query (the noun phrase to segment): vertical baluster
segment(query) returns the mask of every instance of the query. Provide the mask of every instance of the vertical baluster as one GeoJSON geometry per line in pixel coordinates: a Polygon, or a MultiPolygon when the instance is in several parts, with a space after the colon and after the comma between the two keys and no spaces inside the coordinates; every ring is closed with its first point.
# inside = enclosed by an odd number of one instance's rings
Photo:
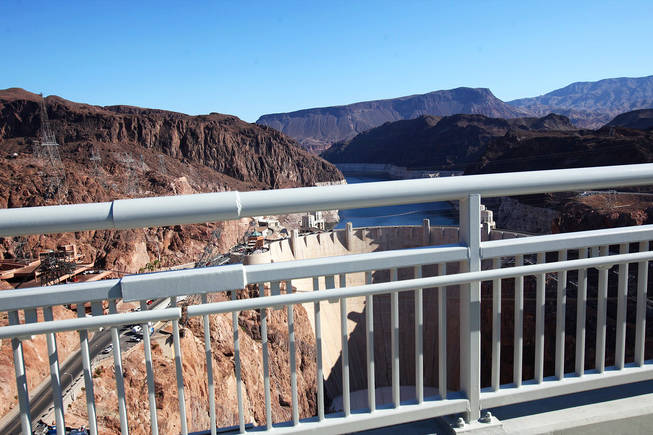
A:
{"type": "Polygon", "coordinates": [[[296,356],[295,334],[294,323],[294,310],[293,305],[288,305],[287,308],[288,328],[289,336],[289,346],[291,386],[292,421],[293,425],[297,425],[299,421],[297,390],[296,356]]]}
{"type": "MultiPolygon", "coordinates": [[[[242,381],[241,372],[240,350],[239,341],[239,333],[238,312],[234,311],[232,314],[232,322],[234,346],[234,360],[236,380],[237,403],[238,409],[239,433],[245,433],[245,426],[243,406],[242,381]]],[[[237,290],[231,290],[231,296],[232,300],[237,300],[237,290]]]]}
{"type": "MultiPolygon", "coordinates": [[[[92,370],[88,340],[88,330],[79,330],[80,340],[80,346],[82,357],[84,378],[89,428],[91,435],[97,435],[97,426],[96,411],[94,397],[94,393],[92,377],[92,370]]],[[[77,304],[77,314],[79,318],[85,318],[85,310],[84,303],[81,302],[77,304]]]]}
{"type": "MultiPolygon", "coordinates": [[[[267,430],[272,429],[271,394],[270,391],[270,379],[269,356],[268,342],[267,321],[267,316],[268,308],[261,308],[261,339],[263,359],[264,394],[266,418],[266,426],[267,430]]],[[[259,288],[259,297],[263,297],[265,295],[263,282],[258,284],[259,288]]]]}
{"type": "MultiPolygon", "coordinates": [[[[536,278],[536,329],[535,352],[535,379],[537,383],[541,383],[543,379],[544,349],[544,332],[545,310],[545,274],[538,274],[536,278]]],[[[545,263],[545,253],[540,251],[537,255],[537,263],[545,263]]]]}
{"type": "MultiPolygon", "coordinates": [[[[48,333],[46,337],[49,359],[51,379],[51,385],[54,408],[55,420],[57,431],[57,435],[61,435],[65,434],[65,427],[63,409],[63,405],[61,381],[58,358],[58,354],[56,341],[56,337],[54,333],[48,333]]],[[[53,310],[51,305],[43,308],[44,319],[46,322],[53,321],[53,310]]]]}
{"type": "MultiPolygon", "coordinates": [[[[492,369],[491,382],[493,391],[498,391],[500,386],[500,363],[501,341],[501,279],[495,279],[493,282],[492,309],[493,316],[492,317],[492,369]]],[[[501,268],[501,257],[493,258],[492,269],[496,270],[501,268]]]]}
{"type": "MultiPolygon", "coordinates": [[[[648,277],[648,261],[640,261],[638,265],[637,292],[636,321],[635,353],[635,363],[639,366],[644,365],[645,351],[646,321],[647,301],[648,277]]],[[[645,252],[649,250],[649,241],[643,241],[639,243],[639,252],[645,252]]]]}
{"type": "MultiPolygon", "coordinates": [[[[603,372],[605,367],[606,326],[607,302],[608,278],[608,266],[603,266],[598,268],[599,270],[599,278],[597,298],[597,319],[596,342],[595,367],[599,373],[603,372]]],[[[608,246],[600,246],[600,255],[604,256],[608,255],[608,246]]]]}
{"type": "MultiPolygon", "coordinates": [[[[469,410],[464,414],[465,423],[480,419],[481,363],[481,282],[477,280],[460,287],[460,323],[461,327],[459,340],[460,346],[460,373],[461,389],[469,399],[469,410]]],[[[480,244],[481,235],[480,230],[480,194],[470,194],[459,200],[459,220],[460,224],[459,237],[460,243],[467,247],[468,255],[468,260],[461,263],[461,271],[468,272],[481,271],[480,244]]]]}
{"type": "MultiPolygon", "coordinates": [[[[211,338],[210,327],[210,320],[208,315],[203,315],[203,322],[205,349],[205,354],[207,373],[207,382],[209,401],[210,427],[211,435],[216,435],[216,420],[215,397],[215,390],[212,360],[211,338]]],[[[208,302],[206,293],[201,293],[201,303],[205,304],[208,302]]]]}
{"type": "MultiPolygon", "coordinates": [[[[346,302],[346,298],[340,298],[341,342],[342,353],[341,357],[342,363],[342,378],[343,400],[343,409],[345,416],[350,416],[350,395],[349,372],[348,345],[347,311],[346,302]]],[[[339,279],[340,288],[346,288],[346,274],[340,274],[339,279]]]]}
{"type": "MultiPolygon", "coordinates": [[[[335,287],[335,276],[333,275],[329,275],[325,276],[325,289],[327,290],[336,288],[335,287]]],[[[336,299],[328,299],[328,303],[334,303],[339,302],[339,299],[335,298],[336,299]]]]}
{"type": "MultiPolygon", "coordinates": [[[[579,269],[578,274],[577,303],[576,341],[575,364],[575,371],[578,376],[583,376],[584,372],[585,348],[585,334],[586,312],[587,286],[587,269],[579,269]]],[[[581,248],[579,251],[579,258],[587,258],[588,254],[588,248],[581,248]]]]}
{"type": "MultiPolygon", "coordinates": [[[[627,263],[621,263],[618,268],[618,298],[617,313],[616,336],[615,365],[618,369],[624,368],[625,360],[626,325],[626,317],[628,290],[628,271],[629,267],[627,263]]],[[[620,245],[619,252],[621,254],[627,254],[629,251],[629,245],[625,243],[620,245]]]]}
{"type": "MultiPolygon", "coordinates": [[[[272,281],[274,282],[270,282],[270,296],[275,296],[281,294],[281,292],[280,281],[272,281]]],[[[273,309],[275,310],[279,310],[283,308],[283,306],[274,306],[273,309]]]]}
{"type": "MultiPolygon", "coordinates": [[[[21,338],[11,338],[14,364],[20,415],[20,420],[23,434],[32,434],[30,411],[30,407],[28,389],[21,338]]],[[[19,324],[18,311],[10,311],[8,314],[9,325],[15,325],[19,324]]]]}
{"type": "MultiPolygon", "coordinates": [[[[119,336],[119,332],[117,327],[111,327],[111,335],[113,348],[114,366],[114,370],[116,385],[116,389],[118,397],[118,404],[119,416],[121,427],[121,435],[128,435],[129,431],[128,426],[124,383],[119,336]]],[[[111,314],[117,314],[116,300],[112,298],[109,302],[109,310],[111,314]]],[[[143,333],[145,336],[146,332],[144,329],[143,333]]]]}
{"type": "MultiPolygon", "coordinates": [[[[147,381],[148,393],[148,397],[152,435],[158,435],[158,423],[156,403],[154,378],[150,335],[149,330],[143,335],[144,343],[144,349],[147,381]]],[[[140,301],[140,305],[141,311],[146,311],[148,308],[146,301],[140,301]]],[[[144,328],[149,325],[145,325],[144,328]]]]}
{"type": "MultiPolygon", "coordinates": [[[[524,281],[523,276],[515,277],[514,317],[514,345],[513,368],[513,382],[518,388],[522,383],[522,367],[523,345],[523,291],[524,281]]],[[[523,266],[524,262],[523,255],[517,255],[515,258],[515,266],[523,266]]]]}
{"type": "MultiPolygon", "coordinates": [[[[416,399],[418,403],[422,403],[424,398],[423,379],[423,289],[414,290],[415,329],[415,377],[416,399]]],[[[414,278],[422,278],[422,265],[414,266],[414,278]]]]}
{"type": "MultiPolygon", "coordinates": [[[[317,378],[317,391],[318,413],[318,419],[323,422],[324,418],[324,386],[323,373],[322,350],[321,325],[320,302],[314,302],[314,316],[315,326],[316,348],[317,378]]],[[[319,277],[313,277],[313,291],[319,291],[319,277]]]]}
{"type": "MultiPolygon", "coordinates": [[[[447,398],[447,287],[438,287],[438,374],[438,394],[443,401],[447,398]]],[[[438,276],[443,276],[447,274],[446,267],[446,263],[438,264],[438,276]]]]}
{"type": "MultiPolygon", "coordinates": [[[[177,320],[172,320],[173,338],[173,344],[175,361],[177,389],[178,395],[178,403],[180,414],[181,431],[183,435],[187,435],[188,433],[185,403],[185,393],[182,368],[182,357],[180,347],[179,325],[177,320]]],[[[170,306],[172,307],[176,306],[176,297],[170,297],[170,306]]]]}
{"type": "MultiPolygon", "coordinates": [[[[399,360],[399,324],[398,301],[398,292],[391,292],[391,337],[392,359],[392,395],[393,405],[395,408],[400,406],[400,383],[399,360]]],[[[397,269],[394,267],[391,271],[391,281],[397,281],[397,269]]]]}
{"type": "MultiPolygon", "coordinates": [[[[366,346],[367,368],[368,407],[372,413],[375,409],[375,388],[374,343],[374,333],[373,296],[369,295],[366,298],[366,346]]],[[[365,274],[365,284],[372,284],[372,272],[368,270],[365,274]]]]}
{"type": "MultiPolygon", "coordinates": [[[[557,379],[562,380],[564,377],[565,345],[566,297],[566,291],[567,271],[565,270],[557,273],[558,282],[557,283],[556,320],[556,346],[555,375],[557,379]]],[[[562,250],[558,252],[558,260],[559,262],[567,260],[567,250],[562,250]]]]}

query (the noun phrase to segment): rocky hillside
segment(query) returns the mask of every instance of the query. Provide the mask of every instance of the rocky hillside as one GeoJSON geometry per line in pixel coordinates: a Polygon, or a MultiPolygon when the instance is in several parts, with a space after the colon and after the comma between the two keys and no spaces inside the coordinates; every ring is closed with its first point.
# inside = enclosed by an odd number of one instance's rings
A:
{"type": "Polygon", "coordinates": [[[494,139],[480,158],[479,162],[468,167],[465,174],[480,173],[511,172],[527,170],[540,170],[642,163],[653,162],[653,132],[645,132],[618,128],[604,128],[594,131],[588,130],[539,132],[516,130],[502,137],[494,139]]]}
{"type": "MultiPolygon", "coordinates": [[[[315,184],[315,182],[340,180],[341,176],[334,167],[300,149],[292,139],[270,128],[244,122],[233,116],[214,113],[200,116],[190,116],[179,113],[125,106],[100,107],[71,102],[51,95],[47,100],[48,113],[57,139],[66,155],[69,147],[83,143],[120,145],[138,153],[145,149],[157,151],[177,160],[201,164],[216,171],[241,181],[263,184],[273,188],[315,184]]],[[[3,143],[8,140],[26,141],[37,138],[40,125],[39,96],[16,88],[0,91],[0,139],[3,143]]]]}
{"type": "Polygon", "coordinates": [[[644,130],[649,130],[653,129],[653,109],[642,109],[621,114],[617,116],[605,126],[612,126],[630,128],[644,130]]]}
{"type": "MultiPolygon", "coordinates": [[[[214,114],[194,117],[176,113],[122,106],[100,107],[70,102],[57,97],[47,97],[46,104],[54,135],[60,144],[61,168],[53,168],[47,153],[38,144],[41,124],[40,97],[20,89],[0,90],[0,199],[0,208],[103,201],[120,198],[312,185],[317,182],[342,180],[342,175],[333,165],[299,148],[293,140],[270,128],[245,123],[232,116],[214,114]]],[[[24,251],[33,253],[75,242],[83,256],[82,260],[114,272],[113,276],[194,262],[206,251],[216,254],[225,252],[240,240],[250,225],[249,218],[235,221],[119,231],[103,230],[18,238],[0,238],[0,258],[15,258],[17,247],[24,242],[24,251]]],[[[247,330],[241,341],[248,421],[263,422],[260,371],[261,354],[257,312],[241,313],[241,327],[247,330]]],[[[204,411],[199,410],[199,401],[206,398],[203,347],[201,326],[192,321],[185,325],[182,345],[190,363],[185,369],[191,427],[205,429],[208,425],[204,411]]],[[[234,401],[226,403],[221,398],[234,397],[232,332],[230,317],[213,316],[212,321],[216,377],[230,381],[218,383],[220,424],[234,423],[234,401]]],[[[271,368],[275,391],[273,406],[276,420],[287,420],[290,412],[287,348],[287,322],[284,311],[271,313],[268,324],[273,364],[271,368]]],[[[315,410],[315,383],[314,341],[305,311],[298,305],[295,315],[300,367],[299,376],[302,416],[314,415],[315,410]]],[[[170,344],[162,341],[154,351],[158,380],[157,391],[164,434],[179,432],[175,392],[165,383],[175,376],[170,344]]],[[[142,346],[125,357],[125,376],[130,399],[130,420],[134,433],[144,433],[144,422],[148,422],[147,401],[140,395],[145,390],[142,346]]],[[[0,359],[7,370],[0,370],[1,416],[17,405],[10,342],[5,339],[0,348],[0,359]]],[[[26,366],[31,389],[48,376],[48,360],[43,336],[26,344],[26,366]]],[[[105,365],[97,366],[94,374],[98,407],[115,406],[114,383],[102,382],[113,370],[105,365]]],[[[58,335],[61,357],[67,356],[80,345],[76,333],[58,335]]],[[[81,392],[81,406],[74,402],[68,409],[69,424],[87,424],[81,392]],[[76,409],[81,410],[76,421],[76,409]]],[[[117,422],[113,408],[99,418],[104,433],[115,433],[117,422]]],[[[76,317],[75,313],[63,307],[55,307],[56,319],[76,317]]],[[[0,281],[0,291],[13,288],[7,281],[0,281]]],[[[7,324],[6,315],[0,324],[7,324]]]]}
{"type": "MultiPolygon", "coordinates": [[[[20,207],[62,203],[106,201],[118,198],[231,190],[244,190],[311,185],[317,182],[341,180],[342,176],[331,164],[302,150],[289,138],[269,128],[246,123],[232,116],[224,115],[189,116],[177,113],[123,106],[101,107],[75,103],[56,97],[46,98],[47,110],[59,147],[63,168],[54,172],[51,163],[38,152],[41,121],[39,96],[20,89],[0,90],[0,170],[4,175],[0,180],[0,207],[20,207]],[[51,183],[58,178],[62,183],[51,183]]],[[[76,242],[88,261],[113,270],[135,272],[157,259],[162,266],[195,261],[217,228],[222,234],[216,242],[216,249],[223,251],[234,245],[248,227],[249,221],[241,221],[137,230],[88,232],[54,235],[46,237],[30,236],[26,247],[30,250],[53,248],[62,243],[76,242]]],[[[0,239],[0,257],[12,257],[15,239],[0,239]]]]}
{"type": "Polygon", "coordinates": [[[416,119],[388,123],[360,134],[353,139],[335,144],[321,155],[333,163],[386,163],[413,168],[422,168],[464,170],[468,164],[477,162],[493,138],[502,137],[515,131],[531,132],[557,130],[568,131],[575,129],[567,118],[552,114],[542,118],[518,118],[510,119],[492,118],[481,115],[454,115],[441,118],[429,116],[423,116],[416,119]]]}
{"type": "Polygon", "coordinates": [[[491,117],[513,118],[523,116],[526,112],[508,105],[495,97],[489,89],[457,88],[450,90],[442,90],[420,95],[415,95],[391,99],[362,102],[346,105],[302,110],[294,112],[264,115],[258,119],[257,124],[270,126],[294,138],[306,148],[318,152],[327,148],[335,142],[350,139],[360,133],[388,122],[416,118],[423,115],[441,116],[457,114],[479,114],[491,117]]]}
{"type": "Polygon", "coordinates": [[[620,113],[631,111],[636,109],[653,108],[653,76],[637,78],[613,78],[592,82],[576,82],[562,88],[537,97],[519,99],[507,102],[508,104],[518,109],[540,116],[553,112],[568,116],[576,126],[586,128],[598,128],[620,113]]]}

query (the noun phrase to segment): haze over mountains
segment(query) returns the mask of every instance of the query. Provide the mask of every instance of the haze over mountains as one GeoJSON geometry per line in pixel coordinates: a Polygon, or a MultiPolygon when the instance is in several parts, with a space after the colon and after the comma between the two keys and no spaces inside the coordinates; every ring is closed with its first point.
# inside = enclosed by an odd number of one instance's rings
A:
{"type": "Polygon", "coordinates": [[[267,125],[292,137],[310,151],[319,152],[337,142],[350,139],[360,133],[388,122],[416,118],[423,115],[442,116],[457,114],[479,114],[495,118],[539,117],[552,113],[566,115],[576,127],[597,129],[619,114],[636,109],[653,108],[653,76],[638,78],[617,78],[601,80],[596,82],[578,82],[538,97],[526,98],[505,102],[495,97],[489,89],[458,88],[392,99],[363,102],[340,106],[307,109],[294,112],[262,115],[256,123],[267,125]]]}

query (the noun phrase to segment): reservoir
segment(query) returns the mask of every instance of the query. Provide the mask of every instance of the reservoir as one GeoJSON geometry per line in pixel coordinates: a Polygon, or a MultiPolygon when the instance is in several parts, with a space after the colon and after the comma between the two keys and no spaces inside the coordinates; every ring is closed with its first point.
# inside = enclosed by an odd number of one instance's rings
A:
{"type": "MultiPolygon", "coordinates": [[[[433,203],[412,204],[366,208],[343,210],[339,211],[340,220],[336,228],[345,228],[347,222],[352,222],[353,227],[389,226],[408,225],[421,225],[425,218],[430,219],[431,225],[458,225],[458,211],[448,202],[431,202],[433,203]]],[[[346,175],[345,177],[348,184],[363,183],[392,180],[380,176],[346,175]]]]}

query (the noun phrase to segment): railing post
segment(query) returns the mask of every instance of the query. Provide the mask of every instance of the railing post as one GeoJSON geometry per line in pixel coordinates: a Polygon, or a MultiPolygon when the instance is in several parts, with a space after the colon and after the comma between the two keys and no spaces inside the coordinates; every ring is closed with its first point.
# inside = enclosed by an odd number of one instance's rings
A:
{"type": "MultiPolygon", "coordinates": [[[[465,417],[467,423],[480,419],[480,300],[481,294],[479,281],[461,286],[460,291],[460,376],[461,388],[468,398],[470,408],[465,417]]],[[[461,200],[459,213],[460,227],[459,237],[460,242],[468,247],[469,259],[467,263],[462,265],[463,271],[475,272],[481,270],[480,250],[480,194],[471,194],[461,200]]]]}

